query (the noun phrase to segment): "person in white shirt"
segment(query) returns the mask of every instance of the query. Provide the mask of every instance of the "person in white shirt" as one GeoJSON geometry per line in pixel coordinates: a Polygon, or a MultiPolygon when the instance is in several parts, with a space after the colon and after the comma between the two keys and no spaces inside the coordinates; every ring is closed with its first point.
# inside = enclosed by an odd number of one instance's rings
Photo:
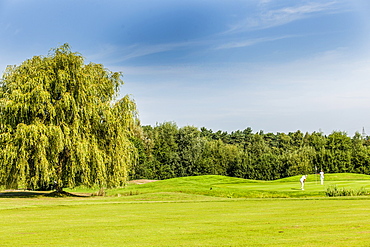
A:
{"type": "Polygon", "coordinates": [[[320,173],[319,172],[320,175],[321,185],[325,184],[324,183],[324,173],[322,169],[320,173]]]}
{"type": "Polygon", "coordinates": [[[304,190],[304,184],[306,180],[307,176],[308,175],[303,175],[300,180],[301,185],[301,189],[304,190]]]}

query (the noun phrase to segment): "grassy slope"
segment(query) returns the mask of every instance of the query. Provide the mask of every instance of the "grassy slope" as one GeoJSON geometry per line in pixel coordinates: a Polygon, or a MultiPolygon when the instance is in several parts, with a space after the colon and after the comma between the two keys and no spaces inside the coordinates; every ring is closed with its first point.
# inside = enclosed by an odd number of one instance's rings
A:
{"type": "MultiPolygon", "coordinates": [[[[330,186],[335,185],[339,188],[346,188],[357,189],[364,188],[370,191],[370,176],[366,175],[346,173],[347,174],[326,174],[325,179],[325,185],[321,185],[318,176],[314,175],[310,175],[307,179],[304,192],[300,189],[299,176],[295,176],[273,181],[260,181],[214,175],[175,178],[138,185],[130,184],[123,188],[105,190],[108,196],[120,196],[127,197],[127,200],[206,200],[212,200],[212,197],[235,198],[294,198],[317,197],[325,197],[325,191],[330,186]]],[[[98,189],[75,188],[77,189],[66,189],[70,192],[91,193],[97,192],[98,189]]],[[[14,196],[25,197],[36,197],[39,195],[35,192],[19,192],[14,196]]],[[[14,193],[0,193],[4,196],[8,195],[12,198],[14,193]]]]}
{"type": "Polygon", "coordinates": [[[290,198],[313,197],[321,197],[325,196],[326,188],[331,185],[336,185],[339,187],[346,187],[356,189],[363,187],[370,189],[369,183],[370,179],[370,175],[350,174],[326,174],[325,185],[320,185],[319,179],[314,175],[309,175],[305,187],[304,191],[300,190],[299,176],[291,177],[273,181],[259,181],[213,175],[177,178],[154,182],[141,185],[130,185],[122,189],[107,190],[108,195],[145,195],[149,198],[149,194],[153,194],[167,192],[209,196],[213,196],[231,198],[290,198]]]}

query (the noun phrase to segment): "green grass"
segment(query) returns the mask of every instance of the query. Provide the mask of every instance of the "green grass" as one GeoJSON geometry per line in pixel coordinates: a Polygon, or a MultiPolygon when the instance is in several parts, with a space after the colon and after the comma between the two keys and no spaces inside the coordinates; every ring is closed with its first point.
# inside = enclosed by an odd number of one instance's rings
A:
{"type": "Polygon", "coordinates": [[[147,195],[153,193],[163,192],[182,193],[186,194],[203,195],[216,197],[237,198],[294,198],[317,197],[324,197],[327,188],[331,186],[344,187],[350,187],[354,189],[364,188],[370,190],[370,175],[348,174],[326,174],[325,184],[321,185],[319,179],[314,175],[309,175],[305,185],[305,191],[300,190],[300,176],[296,176],[272,181],[261,181],[212,175],[193,177],[189,177],[177,178],[154,182],[141,185],[130,185],[124,188],[107,190],[107,195],[113,196],[142,195],[147,195]]]}
{"type": "MultiPolygon", "coordinates": [[[[162,202],[129,202],[116,198],[103,198],[85,198],[27,199],[27,205],[23,204],[25,199],[7,199],[12,201],[12,207],[0,210],[1,221],[0,226],[1,246],[366,246],[370,246],[368,216],[370,212],[370,200],[337,200],[326,199],[322,200],[302,199],[231,199],[194,201],[190,200],[181,202],[172,201],[162,202]]],[[[0,199],[0,204],[4,204],[4,199],[0,199]]]]}
{"type": "MultiPolygon", "coordinates": [[[[0,226],[1,246],[370,246],[370,225],[368,219],[370,212],[370,196],[329,198],[324,196],[326,187],[332,184],[354,188],[368,186],[370,181],[368,176],[348,174],[327,174],[324,187],[308,178],[305,191],[299,190],[299,176],[275,181],[256,181],[217,176],[204,176],[172,179],[140,185],[130,185],[125,188],[106,191],[109,196],[103,197],[75,197],[55,198],[33,195],[27,198],[25,192],[19,197],[16,193],[9,197],[0,196],[0,226]],[[289,198],[271,198],[274,196],[281,197],[286,194],[289,198]],[[242,198],[250,195],[255,198],[242,198]]],[[[80,188],[68,191],[77,192],[93,192],[80,188]]]]}

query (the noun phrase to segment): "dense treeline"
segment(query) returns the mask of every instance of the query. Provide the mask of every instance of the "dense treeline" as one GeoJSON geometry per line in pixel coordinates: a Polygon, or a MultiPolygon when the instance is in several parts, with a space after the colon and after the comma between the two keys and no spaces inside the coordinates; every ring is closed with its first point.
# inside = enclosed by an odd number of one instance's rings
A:
{"type": "Polygon", "coordinates": [[[299,131],[288,133],[263,133],[262,131],[255,133],[249,128],[229,133],[220,131],[214,132],[210,129],[187,126],[180,128],[173,122],[165,122],[154,127],[150,126],[144,126],[142,136],[132,139],[139,151],[139,160],[131,170],[130,178],[166,179],[176,177],[212,174],[254,179],[272,180],[295,175],[313,173],[322,169],[328,173],[352,172],[370,174],[369,158],[370,154],[370,139],[357,133],[351,138],[344,132],[336,131],[327,136],[320,132],[306,133],[299,131]]]}

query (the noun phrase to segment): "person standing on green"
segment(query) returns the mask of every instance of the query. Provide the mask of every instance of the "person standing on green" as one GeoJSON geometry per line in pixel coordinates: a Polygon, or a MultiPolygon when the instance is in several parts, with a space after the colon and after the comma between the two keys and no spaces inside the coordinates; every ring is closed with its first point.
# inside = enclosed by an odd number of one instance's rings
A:
{"type": "Polygon", "coordinates": [[[301,189],[304,190],[304,186],[307,176],[308,175],[303,175],[300,180],[301,185],[301,189]]]}
{"type": "Polygon", "coordinates": [[[325,184],[324,183],[324,173],[322,169],[319,174],[320,174],[320,177],[321,185],[325,184]]]}

